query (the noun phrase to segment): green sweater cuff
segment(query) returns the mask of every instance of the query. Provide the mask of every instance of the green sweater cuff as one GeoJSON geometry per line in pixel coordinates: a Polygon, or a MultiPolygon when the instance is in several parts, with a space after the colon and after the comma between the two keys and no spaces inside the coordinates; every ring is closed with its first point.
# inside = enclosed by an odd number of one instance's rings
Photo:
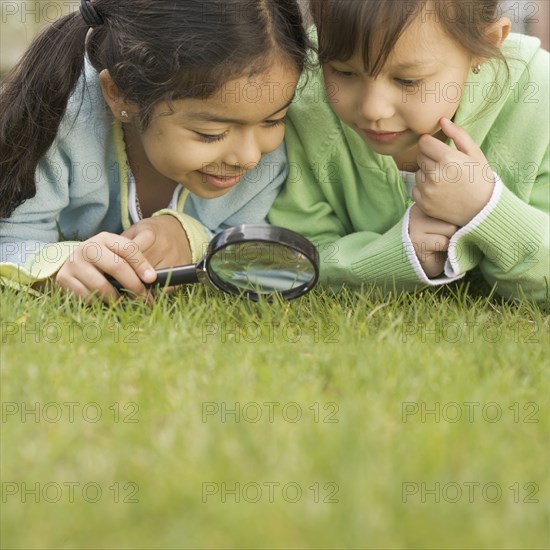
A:
{"type": "MultiPolygon", "coordinates": [[[[351,264],[351,270],[361,282],[374,282],[388,286],[394,285],[398,288],[407,290],[417,288],[423,284],[415,270],[409,258],[411,251],[406,248],[403,237],[403,229],[405,220],[401,220],[399,223],[368,245],[368,254],[362,259],[351,264]]],[[[354,256],[358,256],[355,251],[354,256]]]]}
{"type": "Polygon", "coordinates": [[[479,214],[479,218],[472,220],[474,226],[463,233],[457,232],[451,242],[452,253],[449,253],[449,270],[455,273],[468,271],[477,265],[483,257],[496,266],[505,274],[520,264],[527,266],[532,265],[544,260],[548,245],[549,226],[548,215],[525,203],[499,182],[499,187],[487,208],[479,214]]]}

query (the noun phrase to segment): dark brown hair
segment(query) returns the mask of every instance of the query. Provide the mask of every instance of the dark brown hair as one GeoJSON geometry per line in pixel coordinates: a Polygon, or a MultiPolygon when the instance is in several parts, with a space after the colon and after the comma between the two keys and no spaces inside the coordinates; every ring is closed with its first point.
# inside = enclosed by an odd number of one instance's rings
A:
{"type": "Polygon", "coordinates": [[[139,104],[141,125],[146,128],[154,106],[160,102],[190,97],[206,98],[216,93],[229,79],[265,72],[274,59],[281,59],[299,72],[305,67],[309,43],[302,27],[302,17],[296,0],[96,0],[92,4],[105,23],[90,30],[78,11],[58,20],[35,39],[21,60],[3,80],[0,93],[0,219],[9,217],[15,208],[36,193],[35,173],[37,165],[55,139],[70,96],[83,70],[85,53],[97,71],[107,69],[126,100],[139,104]]]}
{"type": "Polygon", "coordinates": [[[486,27],[500,18],[499,0],[309,0],[311,13],[318,32],[318,45],[319,59],[321,63],[332,60],[347,61],[356,53],[358,45],[364,61],[365,71],[375,77],[380,73],[398,39],[415,18],[424,14],[424,10],[429,7],[431,16],[441,23],[444,29],[452,39],[474,56],[490,59],[494,58],[505,61],[500,49],[492,43],[485,33],[486,27]]]}

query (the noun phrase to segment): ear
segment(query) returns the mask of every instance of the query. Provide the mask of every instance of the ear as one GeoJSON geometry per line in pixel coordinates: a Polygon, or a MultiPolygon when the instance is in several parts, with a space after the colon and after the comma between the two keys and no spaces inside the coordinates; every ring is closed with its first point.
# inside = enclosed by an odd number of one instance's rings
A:
{"type": "Polygon", "coordinates": [[[485,32],[493,44],[499,48],[501,47],[503,42],[508,36],[511,30],[512,26],[511,20],[507,17],[501,17],[501,18],[488,26],[485,32]]]}
{"type": "MultiPolygon", "coordinates": [[[[486,35],[493,44],[500,49],[503,43],[510,33],[512,26],[511,20],[507,17],[501,17],[501,18],[487,26],[485,30],[486,35]]],[[[488,59],[480,57],[472,59],[474,64],[478,63],[482,64],[488,59]]]]}
{"type": "Polygon", "coordinates": [[[111,111],[114,117],[122,123],[126,123],[130,122],[135,114],[137,114],[138,110],[134,104],[127,101],[120,91],[118,87],[113,80],[108,70],[105,69],[100,72],[99,76],[99,80],[103,96],[111,111]]]}

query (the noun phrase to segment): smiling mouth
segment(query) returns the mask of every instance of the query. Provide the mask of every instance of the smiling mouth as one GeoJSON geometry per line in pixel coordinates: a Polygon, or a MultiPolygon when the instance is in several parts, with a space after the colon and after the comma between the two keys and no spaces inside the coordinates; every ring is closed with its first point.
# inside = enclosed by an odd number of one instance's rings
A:
{"type": "Polygon", "coordinates": [[[392,141],[406,132],[406,130],[397,132],[378,132],[365,129],[360,129],[361,131],[367,138],[375,141],[384,142],[392,141]]]}
{"type": "Polygon", "coordinates": [[[236,185],[242,178],[244,174],[237,175],[231,176],[224,175],[224,176],[199,171],[204,181],[217,188],[222,189],[230,188],[236,185]]]}

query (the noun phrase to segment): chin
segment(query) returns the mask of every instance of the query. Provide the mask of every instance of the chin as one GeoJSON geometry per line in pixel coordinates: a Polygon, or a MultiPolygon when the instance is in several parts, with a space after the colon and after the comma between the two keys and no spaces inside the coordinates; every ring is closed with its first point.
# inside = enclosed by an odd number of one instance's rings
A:
{"type": "Polygon", "coordinates": [[[214,190],[210,191],[202,190],[200,192],[194,193],[197,196],[203,199],[213,199],[218,198],[227,194],[230,190],[230,189],[226,190],[214,190]]]}

